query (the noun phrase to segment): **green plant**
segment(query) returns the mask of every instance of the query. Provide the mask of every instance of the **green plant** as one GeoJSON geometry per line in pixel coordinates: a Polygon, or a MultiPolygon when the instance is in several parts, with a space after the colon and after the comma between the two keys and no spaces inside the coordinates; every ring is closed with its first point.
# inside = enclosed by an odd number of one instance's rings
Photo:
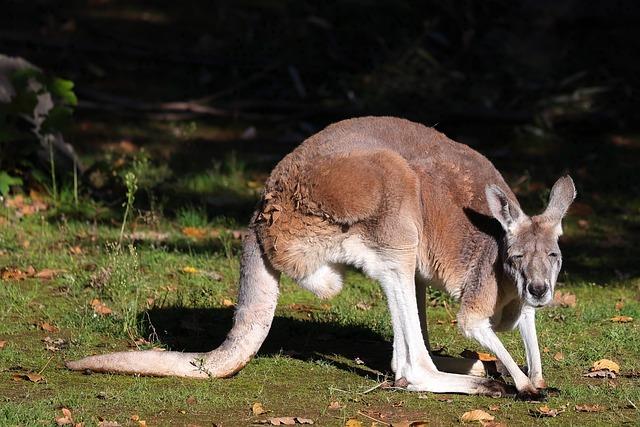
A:
{"type": "Polygon", "coordinates": [[[185,227],[207,227],[209,224],[207,213],[205,208],[200,206],[198,207],[191,205],[179,208],[176,213],[176,219],[180,226],[185,227]]]}
{"type": "Polygon", "coordinates": [[[118,247],[121,245],[127,220],[129,214],[132,209],[135,198],[135,194],[138,188],[137,179],[136,175],[132,172],[127,172],[124,178],[125,184],[127,191],[126,196],[126,200],[123,204],[123,207],[125,207],[125,211],[123,216],[122,225],[120,231],[118,247]]]}
{"type": "Polygon", "coordinates": [[[14,177],[10,175],[4,171],[0,171],[0,196],[5,197],[8,195],[11,186],[18,185],[22,185],[22,179],[18,177],[14,177]]]}

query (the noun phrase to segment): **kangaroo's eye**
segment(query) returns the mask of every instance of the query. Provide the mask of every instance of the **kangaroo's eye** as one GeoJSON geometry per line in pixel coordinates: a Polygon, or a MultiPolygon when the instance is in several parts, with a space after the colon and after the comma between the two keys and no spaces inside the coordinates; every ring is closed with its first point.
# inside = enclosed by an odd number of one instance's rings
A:
{"type": "Polygon", "coordinates": [[[523,258],[523,254],[515,254],[510,257],[510,259],[514,262],[518,262],[523,258]]]}
{"type": "Polygon", "coordinates": [[[559,254],[555,252],[552,252],[547,255],[552,258],[556,258],[559,257],[559,254]]]}

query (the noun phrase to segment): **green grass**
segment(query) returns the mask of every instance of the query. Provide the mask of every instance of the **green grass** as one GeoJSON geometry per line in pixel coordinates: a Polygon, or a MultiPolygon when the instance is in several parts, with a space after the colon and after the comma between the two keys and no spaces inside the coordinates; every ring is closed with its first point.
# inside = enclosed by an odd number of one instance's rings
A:
{"type": "MultiPolygon", "coordinates": [[[[450,395],[451,402],[438,401],[440,396],[378,389],[364,393],[389,374],[391,327],[381,288],[355,271],[348,271],[344,291],[331,301],[320,301],[285,278],[273,328],[257,358],[233,378],[206,381],[169,378],[142,378],[108,375],[84,375],[64,369],[62,361],[90,354],[132,348],[137,337],[149,340],[142,348],[156,346],[180,349],[207,350],[221,341],[230,325],[232,311],[223,301],[236,299],[238,272],[239,241],[226,232],[219,238],[191,239],[180,234],[180,225],[225,225],[225,220],[209,219],[201,208],[191,207],[181,211],[174,223],[164,218],[153,230],[138,226],[136,230],[168,233],[163,241],[126,241],[120,251],[112,243],[118,238],[118,225],[96,225],[78,220],[58,221],[56,217],[27,216],[18,221],[11,212],[1,212],[7,222],[0,230],[0,267],[49,268],[64,270],[49,282],[33,278],[0,281],[0,340],[8,341],[0,353],[0,425],[53,425],[61,407],[71,408],[75,420],[94,425],[100,418],[131,424],[130,415],[137,414],[149,424],[245,425],[272,416],[299,416],[313,419],[319,425],[343,425],[351,417],[370,425],[372,421],[358,412],[389,422],[426,420],[435,425],[453,425],[466,410],[485,409],[510,426],[536,422],[529,412],[536,405],[504,398],[450,395]],[[40,370],[47,382],[35,383],[12,380],[13,374],[40,370]],[[45,349],[44,337],[63,338],[69,346],[53,353],[45,349]],[[89,303],[96,297],[113,310],[110,316],[96,315],[89,303]],[[259,401],[270,413],[254,417],[250,410],[252,404],[259,401]],[[59,332],[45,332],[38,326],[46,321],[59,328],[59,332]],[[345,407],[337,410],[327,409],[333,400],[345,407]],[[198,269],[196,274],[182,272],[187,265],[198,269]],[[365,310],[355,307],[361,301],[371,307],[365,310]],[[81,253],[72,253],[70,248],[80,246],[81,253]]],[[[639,379],[622,376],[614,380],[585,379],[582,375],[597,359],[610,358],[621,364],[623,375],[640,371],[640,309],[638,279],[629,278],[611,283],[589,283],[573,278],[570,272],[563,277],[563,290],[577,294],[576,308],[548,308],[539,312],[538,327],[546,379],[562,392],[547,403],[551,408],[567,407],[563,414],[537,422],[566,425],[636,424],[640,420],[633,406],[640,404],[639,379]],[[602,404],[608,410],[598,413],[577,413],[575,404],[602,404]],[[635,317],[634,323],[614,324],[608,319],[617,314],[635,317]],[[616,301],[625,301],[620,311],[614,309],[616,301]],[[558,351],[563,353],[564,360],[553,359],[558,351]]],[[[429,316],[432,346],[455,356],[465,349],[481,350],[477,344],[462,337],[444,305],[453,302],[434,291],[429,316]]],[[[523,348],[516,332],[501,334],[507,348],[524,364],[523,348]]]]}

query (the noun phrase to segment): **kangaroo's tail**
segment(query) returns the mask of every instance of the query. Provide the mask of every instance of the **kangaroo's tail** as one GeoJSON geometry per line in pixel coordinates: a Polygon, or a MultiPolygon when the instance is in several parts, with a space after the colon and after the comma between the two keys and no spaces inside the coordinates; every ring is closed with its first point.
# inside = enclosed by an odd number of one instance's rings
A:
{"type": "Polygon", "coordinates": [[[87,357],[81,360],[67,362],[66,366],[73,370],[89,370],[97,372],[105,372],[135,374],[154,376],[175,376],[200,378],[215,377],[228,377],[242,369],[256,353],[265,339],[272,323],[277,302],[279,273],[275,271],[262,253],[255,231],[252,226],[244,240],[241,264],[240,285],[238,301],[234,316],[233,326],[223,343],[217,348],[207,353],[186,353],[171,351],[156,351],[152,350],[121,352],[87,357]]]}

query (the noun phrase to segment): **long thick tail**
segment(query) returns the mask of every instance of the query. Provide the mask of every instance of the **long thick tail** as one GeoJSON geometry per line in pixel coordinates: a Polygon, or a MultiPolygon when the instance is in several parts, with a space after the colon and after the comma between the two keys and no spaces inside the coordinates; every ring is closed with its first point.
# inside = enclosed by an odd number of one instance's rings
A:
{"type": "Polygon", "coordinates": [[[171,351],[134,351],[113,353],[88,357],[80,360],[67,362],[66,366],[73,370],[89,370],[97,372],[105,372],[135,374],[154,376],[175,376],[200,378],[215,377],[227,377],[233,375],[245,366],[257,352],[265,339],[271,326],[277,304],[279,273],[272,268],[262,253],[254,229],[250,228],[243,245],[238,303],[235,311],[233,326],[223,343],[217,348],[207,353],[186,353],[171,351]]]}

